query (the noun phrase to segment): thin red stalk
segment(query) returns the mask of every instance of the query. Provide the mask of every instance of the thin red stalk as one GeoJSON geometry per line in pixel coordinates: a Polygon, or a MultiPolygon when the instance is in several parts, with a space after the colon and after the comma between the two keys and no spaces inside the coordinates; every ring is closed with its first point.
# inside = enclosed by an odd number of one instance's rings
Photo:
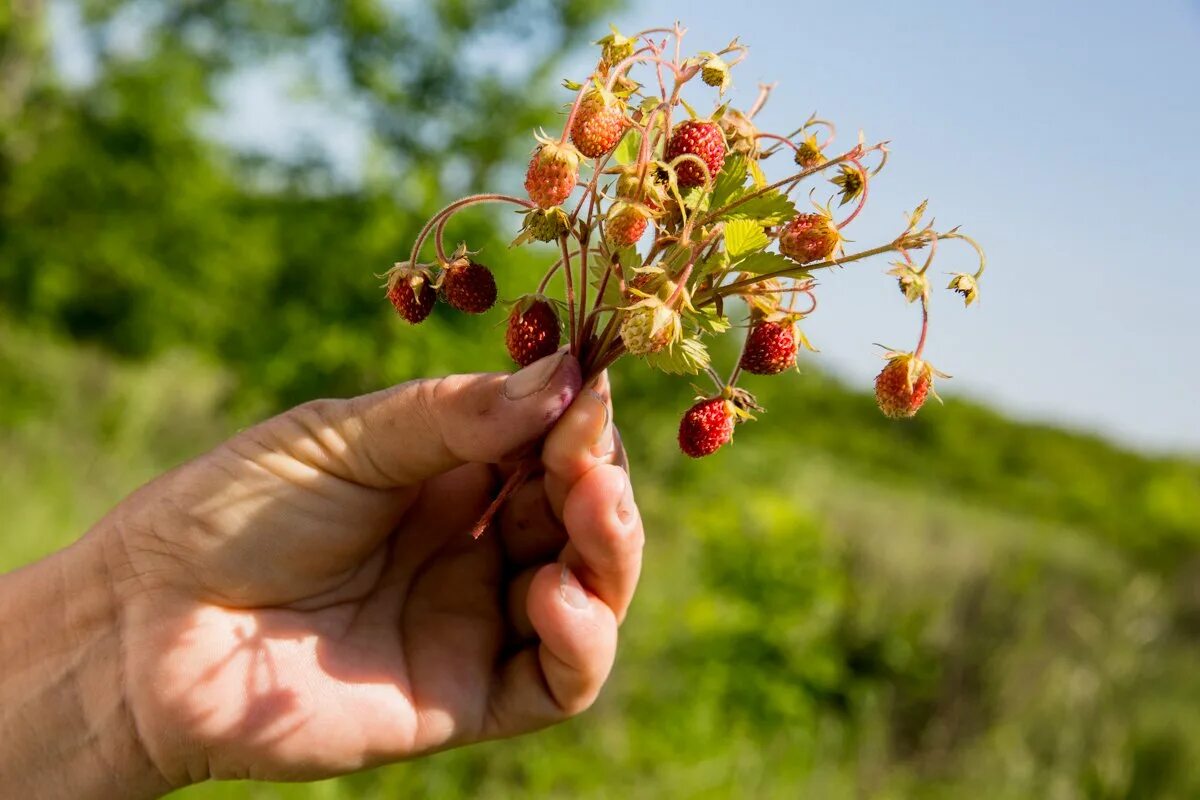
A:
{"type": "Polygon", "coordinates": [[[919,340],[914,355],[915,358],[920,359],[926,344],[929,326],[929,312],[927,299],[922,297],[922,325],[919,340]]]}
{"type": "Polygon", "coordinates": [[[577,355],[578,351],[576,340],[575,319],[575,296],[571,266],[571,261],[567,243],[567,238],[565,234],[560,239],[562,251],[563,272],[566,286],[566,295],[568,310],[569,336],[570,350],[572,354],[577,355]]]}
{"type": "Polygon", "coordinates": [[[507,479],[493,500],[471,530],[472,539],[478,539],[486,530],[509,497],[530,477],[536,464],[539,463],[538,459],[528,458],[520,462],[516,469],[507,479]]]}
{"type": "Polygon", "coordinates": [[[447,217],[460,210],[471,205],[488,202],[509,202],[530,209],[536,206],[528,200],[502,194],[477,194],[454,202],[444,208],[428,220],[416,238],[410,257],[410,263],[415,266],[417,262],[422,245],[432,229],[443,217],[447,217]]]}
{"type": "Polygon", "coordinates": [[[837,225],[839,230],[845,227],[856,218],[865,206],[869,191],[869,179],[866,171],[856,157],[847,159],[858,171],[863,183],[861,195],[858,204],[854,210],[844,221],[837,225]]]}

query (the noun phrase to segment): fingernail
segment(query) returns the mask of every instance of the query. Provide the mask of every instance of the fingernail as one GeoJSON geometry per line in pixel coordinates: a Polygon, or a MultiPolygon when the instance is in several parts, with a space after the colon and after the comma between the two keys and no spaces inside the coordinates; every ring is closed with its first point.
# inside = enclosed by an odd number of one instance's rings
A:
{"type": "Polygon", "coordinates": [[[578,580],[567,566],[563,564],[561,569],[560,580],[560,594],[564,602],[569,606],[578,610],[582,610],[588,607],[587,596],[578,580]]]}
{"type": "Polygon", "coordinates": [[[504,384],[503,393],[508,400],[520,400],[540,392],[546,388],[566,357],[566,353],[554,353],[539,360],[508,377],[504,384]]]}
{"type": "Polygon", "coordinates": [[[626,474],[624,477],[624,486],[621,498],[618,502],[616,512],[621,523],[628,526],[633,520],[635,516],[635,503],[633,497],[631,482],[626,474]]]}
{"type": "Polygon", "coordinates": [[[613,439],[610,431],[611,419],[609,407],[602,396],[594,390],[590,390],[588,394],[595,403],[599,404],[604,416],[604,421],[590,449],[592,456],[603,457],[611,453],[613,446],[613,439]]]}

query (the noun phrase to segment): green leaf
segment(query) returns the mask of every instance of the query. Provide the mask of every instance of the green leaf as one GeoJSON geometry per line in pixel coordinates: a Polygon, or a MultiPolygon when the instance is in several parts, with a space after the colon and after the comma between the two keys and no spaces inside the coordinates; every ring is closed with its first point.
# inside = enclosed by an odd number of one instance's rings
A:
{"type": "Polygon", "coordinates": [[[708,366],[710,362],[708,351],[702,342],[695,338],[681,338],[662,350],[644,357],[651,367],[669,374],[695,374],[708,366]]]}
{"type": "Polygon", "coordinates": [[[765,175],[757,161],[748,161],[748,170],[752,177],[756,189],[761,189],[767,187],[767,181],[765,175]]]}
{"type": "Polygon", "coordinates": [[[745,182],[747,173],[747,160],[742,156],[737,155],[727,158],[721,171],[716,178],[711,198],[711,208],[721,208],[742,193],[742,187],[745,182]]]}
{"type": "Polygon", "coordinates": [[[720,272],[726,268],[730,263],[728,255],[722,250],[718,249],[700,261],[696,263],[693,272],[693,278],[697,281],[702,280],[707,275],[720,272]]]}
{"type": "Polygon", "coordinates": [[[714,306],[709,305],[694,311],[684,311],[683,316],[685,322],[693,324],[700,332],[712,334],[719,334],[728,330],[731,324],[727,317],[720,315],[714,306]]]}
{"type": "Polygon", "coordinates": [[[617,146],[613,154],[613,158],[617,164],[624,165],[634,163],[638,157],[641,143],[641,134],[637,130],[631,129],[625,135],[617,146]]]}
{"type": "Polygon", "coordinates": [[[736,219],[726,223],[724,230],[725,249],[731,259],[735,262],[753,253],[763,250],[769,245],[770,241],[763,231],[761,223],[752,219],[736,219]]]}
{"type": "Polygon", "coordinates": [[[757,252],[734,264],[733,270],[754,274],[766,274],[792,268],[800,268],[797,263],[779,254],[768,252],[757,252]]]}
{"type": "Polygon", "coordinates": [[[791,219],[797,212],[793,202],[777,190],[773,190],[747,201],[733,209],[727,214],[723,216],[729,219],[751,219],[756,220],[763,225],[779,224],[791,219]]]}

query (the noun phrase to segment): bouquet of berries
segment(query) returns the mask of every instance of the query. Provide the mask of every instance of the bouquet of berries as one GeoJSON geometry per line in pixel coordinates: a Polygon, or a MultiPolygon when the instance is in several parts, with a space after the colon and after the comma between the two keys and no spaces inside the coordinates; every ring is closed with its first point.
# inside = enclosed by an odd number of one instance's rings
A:
{"type": "Polygon", "coordinates": [[[427,222],[415,240],[410,258],[387,272],[387,295],[401,317],[414,325],[429,316],[438,298],[463,313],[480,314],[494,306],[498,292],[493,274],[463,245],[448,253],[442,237],[448,221],[460,210],[480,203],[504,203],[524,208],[524,223],[514,245],[538,242],[554,244],[552,259],[534,290],[512,303],[505,342],[513,360],[523,366],[558,350],[563,334],[588,380],[628,353],[669,374],[708,374],[715,387],[684,413],[677,438],[684,453],[695,458],[710,455],[731,440],[736,424],[752,419],[758,404],[738,383],[743,374],[775,375],[796,367],[798,349],[812,349],[799,324],[816,309],[817,276],[827,269],[886,254],[894,255],[891,271],[906,301],[920,304],[920,334],[913,351],[889,350],[874,387],[879,407],[888,417],[912,417],[933,392],[934,377],[946,377],[924,359],[931,294],[929,270],[940,243],[961,239],[978,253],[978,270],[954,274],[948,288],[974,303],[986,261],[980,246],[956,228],[940,233],[923,220],[926,204],[919,205],[893,240],[852,253],[843,252],[843,231],[859,216],[868,198],[870,182],[887,164],[887,143],[858,142],[838,155],[831,151],[835,126],[814,116],[786,135],[760,131],[753,122],[771,92],[763,85],[754,103],[744,111],[719,103],[747,49],[735,40],[722,50],[682,57],[684,30],[678,25],[625,37],[616,31],[600,40],[600,61],[584,83],[565,82],[575,96],[560,137],[539,135],[523,184],[528,197],[484,193],[452,202],[427,222]],[[737,327],[746,331],[741,354],[726,378],[712,365],[706,340],[737,327]],[[682,98],[682,89],[697,78],[717,96],[715,112],[703,118],[682,98]],[[809,180],[829,180],[827,203],[805,208],[792,195],[809,180]],[[432,236],[436,263],[420,262],[422,247],[432,236]]]}

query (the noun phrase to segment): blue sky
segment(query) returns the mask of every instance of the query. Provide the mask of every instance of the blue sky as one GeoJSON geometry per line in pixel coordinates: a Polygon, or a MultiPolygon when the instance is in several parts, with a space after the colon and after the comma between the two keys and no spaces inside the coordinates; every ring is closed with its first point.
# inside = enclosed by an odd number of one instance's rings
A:
{"type": "MultiPolygon", "coordinates": [[[[940,385],[942,395],[978,398],[1017,416],[1100,432],[1139,447],[1200,453],[1200,374],[1192,359],[1200,344],[1200,261],[1191,240],[1200,233],[1200,4],[1175,0],[1140,3],[1011,0],[1005,3],[921,2],[830,3],[800,11],[793,2],[661,1],[634,4],[615,20],[624,33],[683,20],[691,50],[717,49],[739,34],[751,56],[735,69],[734,103],[750,103],[761,80],[779,84],[759,123],[764,130],[787,133],[814,111],[839,123],[841,144],[852,142],[861,128],[870,140],[891,139],[894,158],[872,187],[871,203],[846,234],[866,247],[894,237],[907,210],[926,197],[941,227],[960,224],[987,246],[990,262],[979,305],[966,310],[948,292],[937,295],[927,358],[955,378],[940,385]]],[[[916,333],[914,308],[904,305],[882,261],[866,261],[823,278],[820,309],[806,327],[825,366],[866,388],[881,363],[873,341],[911,348],[916,333]]],[[[245,78],[232,91],[223,135],[241,141],[281,141],[279,125],[317,133],[348,163],[354,163],[358,138],[351,123],[288,100],[286,76],[266,73],[245,78]]],[[[968,268],[972,253],[946,247],[935,269],[968,268]]],[[[589,67],[582,53],[576,71],[589,67]]]]}

